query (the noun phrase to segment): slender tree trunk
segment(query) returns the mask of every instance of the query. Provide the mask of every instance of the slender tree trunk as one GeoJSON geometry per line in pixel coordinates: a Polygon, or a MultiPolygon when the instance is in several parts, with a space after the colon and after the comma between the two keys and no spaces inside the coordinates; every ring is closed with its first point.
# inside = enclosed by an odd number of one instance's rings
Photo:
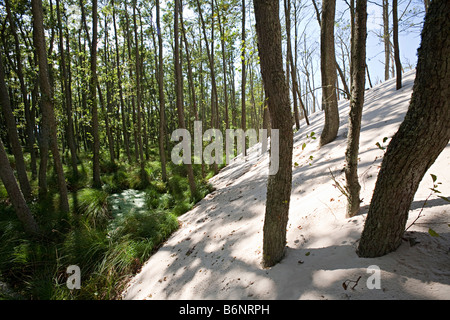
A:
{"type": "Polygon", "coordinates": [[[396,250],[401,244],[411,204],[418,187],[425,174],[448,143],[450,139],[450,104],[448,98],[450,94],[450,39],[447,34],[450,29],[450,2],[443,0],[432,0],[426,15],[422,35],[422,41],[418,53],[418,61],[416,75],[411,102],[404,120],[388,146],[378,176],[358,250],[358,255],[362,257],[378,257],[396,250]]]}
{"type": "Polygon", "coordinates": [[[387,0],[383,0],[383,38],[385,54],[385,81],[389,79],[390,57],[391,48],[390,47],[390,43],[389,22],[389,1],[387,0]]]}
{"type": "MultiPolygon", "coordinates": [[[[16,127],[16,122],[11,106],[7,87],[5,81],[5,75],[3,63],[2,58],[0,58],[0,103],[2,108],[4,119],[6,123],[8,135],[11,144],[12,150],[16,163],[16,168],[18,177],[23,195],[28,202],[32,199],[32,192],[30,184],[27,175],[25,162],[23,156],[22,148],[20,142],[16,127]]],[[[4,51],[0,50],[1,55],[3,58],[3,52],[4,51]]]]}
{"type": "Polygon", "coordinates": [[[142,111],[141,113],[142,105],[141,75],[142,77],[141,69],[140,54],[137,28],[136,17],[136,0],[134,0],[133,11],[134,37],[135,36],[135,60],[136,70],[135,68],[136,76],[136,86],[137,108],[137,133],[138,151],[139,161],[141,169],[141,175],[145,176],[145,167],[143,147],[142,138],[142,111]]]}
{"type": "Polygon", "coordinates": [[[92,5],[92,32],[91,53],[90,96],[90,101],[92,116],[92,124],[93,146],[93,188],[100,188],[102,183],[101,184],[100,171],[100,145],[99,128],[97,95],[96,90],[97,92],[97,23],[98,19],[97,14],[97,0],[93,0],[92,5]]]}
{"type": "Polygon", "coordinates": [[[159,135],[159,149],[161,165],[162,173],[162,180],[167,181],[166,167],[165,152],[164,144],[165,132],[165,106],[164,83],[163,55],[163,46],[161,30],[160,17],[160,8],[159,1],[156,1],[156,14],[157,24],[158,42],[159,52],[158,57],[158,61],[159,96],[160,112],[159,135]]]}
{"type": "Polygon", "coordinates": [[[0,138],[0,177],[7,191],[14,208],[19,219],[23,224],[25,231],[32,234],[39,234],[39,228],[37,224],[32,215],[32,214],[18,185],[6,154],[3,143],[0,138]]]}
{"type": "Polygon", "coordinates": [[[336,65],[334,39],[334,29],[336,0],[324,0],[322,7],[321,30],[321,64],[322,86],[322,108],[325,113],[325,124],[320,139],[320,147],[334,140],[337,135],[339,127],[339,115],[336,91],[337,76],[336,65]]]}
{"type": "Polygon", "coordinates": [[[120,59],[118,39],[118,32],[116,24],[116,18],[115,11],[114,0],[112,0],[113,12],[113,22],[115,38],[116,62],[117,73],[117,77],[119,93],[120,106],[122,125],[123,135],[125,150],[129,164],[132,162],[131,158],[131,154],[129,146],[129,139],[128,128],[126,118],[125,102],[124,101],[122,83],[122,79],[120,63],[120,59]]]}
{"type": "MultiPolygon", "coordinates": [[[[245,57],[246,41],[245,43],[246,33],[245,25],[246,15],[245,0],[242,0],[242,26],[241,30],[242,34],[241,39],[241,127],[244,132],[246,131],[246,121],[247,123],[246,114],[246,70],[245,57]]],[[[246,143],[243,152],[243,156],[245,157],[247,152],[246,143]]]]}
{"type": "Polygon", "coordinates": [[[402,86],[402,68],[400,58],[400,53],[398,35],[398,13],[397,15],[398,9],[397,0],[393,0],[393,8],[392,12],[393,18],[393,38],[394,52],[394,56],[396,72],[396,89],[399,90],[402,86]]]}
{"type": "Polygon", "coordinates": [[[59,32],[59,44],[61,72],[61,78],[62,86],[65,102],[65,109],[67,117],[67,140],[68,144],[71,154],[71,161],[72,169],[74,177],[78,176],[77,158],[73,126],[72,109],[70,94],[71,88],[69,84],[69,76],[67,70],[65,58],[64,41],[63,30],[61,20],[61,11],[60,4],[59,0],[56,1],[57,11],[57,20],[59,32]]]}
{"type": "Polygon", "coordinates": [[[279,157],[279,169],[277,173],[269,176],[268,180],[265,218],[263,230],[263,266],[268,267],[273,266],[283,258],[286,244],[286,229],[288,218],[292,178],[292,161],[293,133],[291,125],[292,117],[289,101],[289,90],[286,83],[283,69],[281,35],[281,27],[279,17],[279,2],[270,0],[253,0],[254,5],[261,71],[272,124],[272,130],[279,129],[279,154],[272,153],[272,157],[279,157]]]}
{"type": "MultiPolygon", "coordinates": [[[[218,7],[218,21],[220,34],[222,53],[222,60],[223,74],[224,96],[225,119],[225,129],[229,129],[229,114],[228,110],[229,105],[228,96],[227,75],[226,54],[225,33],[224,29],[226,25],[222,25],[221,16],[221,9],[220,11],[218,7]]],[[[216,4],[217,4],[217,0],[216,0],[216,4]]]]}
{"type": "MultiPolygon", "coordinates": [[[[24,110],[26,121],[26,137],[27,135],[26,143],[28,151],[30,154],[32,178],[33,180],[36,178],[37,172],[36,153],[34,147],[35,138],[34,131],[34,119],[31,113],[30,106],[30,102],[27,97],[27,89],[25,83],[23,72],[22,57],[20,49],[20,44],[17,32],[15,25],[15,17],[11,11],[10,7],[9,0],[6,0],[5,2],[8,18],[9,16],[10,28],[14,38],[15,49],[16,57],[16,69],[17,75],[19,79],[21,92],[24,105],[24,110]]],[[[28,196],[26,191],[24,194],[26,200],[28,196]]],[[[33,65],[32,63],[29,64],[33,65]]]]}
{"type": "Polygon", "coordinates": [[[347,142],[347,148],[345,156],[346,160],[345,174],[346,178],[347,198],[348,201],[346,217],[350,217],[356,215],[360,207],[360,187],[357,170],[358,166],[358,160],[360,133],[363,104],[364,104],[365,80],[366,50],[365,50],[367,29],[366,25],[367,19],[367,0],[356,0],[355,18],[353,27],[351,43],[352,47],[351,54],[352,76],[352,82],[350,106],[349,121],[349,128],[347,142]]]}
{"type": "MultiPolygon", "coordinates": [[[[295,66],[292,52],[291,39],[291,21],[290,16],[291,8],[291,4],[290,0],[284,0],[285,19],[286,23],[287,45],[287,58],[290,69],[292,81],[292,91],[294,111],[294,117],[297,131],[300,129],[300,118],[297,98],[296,81],[297,83],[296,74],[296,70],[295,66]]],[[[288,85],[289,87],[289,80],[288,85]]]]}
{"type": "MultiPolygon", "coordinates": [[[[185,122],[183,106],[183,95],[182,76],[182,72],[180,60],[179,37],[179,27],[178,18],[180,13],[183,9],[180,4],[180,0],[175,0],[174,23],[174,52],[175,72],[176,94],[176,100],[178,119],[179,128],[184,130],[185,126],[185,122]]],[[[194,177],[192,164],[189,163],[184,165],[186,165],[188,180],[190,188],[191,193],[191,197],[195,197],[196,193],[196,186],[194,177]]]]}
{"type": "MultiPolygon", "coordinates": [[[[41,123],[42,137],[44,148],[41,149],[41,152],[48,152],[49,145],[53,156],[55,169],[58,180],[58,187],[60,195],[60,210],[65,213],[69,212],[68,194],[60,154],[58,148],[57,135],[56,120],[54,112],[52,88],[50,82],[50,78],[48,68],[48,64],[43,23],[42,0],[32,0],[33,25],[34,29],[34,39],[36,51],[38,57],[39,71],[39,81],[42,95],[41,99],[42,119],[41,123]]],[[[45,159],[44,163],[41,163],[40,170],[47,164],[45,159]]],[[[43,176],[40,176],[40,179],[47,179],[43,176]]],[[[43,175],[45,175],[46,170],[43,170],[43,175]]],[[[44,159],[41,156],[41,162],[44,159]]]]}
{"type": "MultiPolygon", "coordinates": [[[[115,162],[114,141],[111,129],[110,121],[109,116],[111,111],[112,85],[111,78],[109,74],[109,46],[107,19],[105,19],[105,43],[104,56],[106,68],[106,88],[107,92],[106,103],[106,113],[104,109],[103,112],[105,116],[104,121],[105,119],[105,126],[106,134],[108,142],[108,146],[111,164],[115,162]]],[[[102,103],[102,108],[104,105],[102,103]]],[[[99,92],[100,94],[100,89],[99,92]]]]}

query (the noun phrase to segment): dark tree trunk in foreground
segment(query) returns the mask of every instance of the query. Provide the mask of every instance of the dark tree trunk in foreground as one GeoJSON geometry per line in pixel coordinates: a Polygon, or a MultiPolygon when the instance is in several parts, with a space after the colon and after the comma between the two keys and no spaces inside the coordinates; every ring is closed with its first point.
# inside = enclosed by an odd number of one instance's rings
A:
{"type": "Polygon", "coordinates": [[[279,2],[270,0],[254,0],[255,15],[261,71],[273,130],[278,128],[280,137],[279,146],[279,155],[272,153],[272,157],[279,157],[279,169],[277,173],[269,176],[268,181],[265,219],[263,231],[263,266],[268,267],[273,266],[283,258],[286,244],[286,229],[288,218],[292,178],[292,153],[293,143],[292,118],[289,100],[289,93],[283,69],[281,35],[281,28],[279,18],[279,2]]]}
{"type": "Polygon", "coordinates": [[[19,219],[23,224],[25,231],[34,234],[38,234],[39,230],[38,226],[31,213],[23,195],[19,188],[5,151],[2,141],[0,139],[0,177],[7,191],[14,208],[19,219]]]}
{"type": "Polygon", "coordinates": [[[324,0],[322,7],[321,30],[321,64],[322,86],[322,108],[325,113],[325,124],[320,139],[320,145],[322,146],[334,140],[337,135],[339,127],[339,115],[337,97],[336,91],[337,75],[335,54],[334,35],[335,12],[336,2],[335,0],[324,0]]]}
{"type": "Polygon", "coordinates": [[[367,29],[366,25],[367,19],[367,0],[357,0],[352,33],[351,48],[352,81],[350,107],[349,120],[349,128],[347,142],[345,175],[346,179],[347,197],[347,211],[346,216],[351,217],[358,213],[360,206],[360,187],[357,174],[360,133],[363,104],[364,104],[365,82],[366,54],[366,39],[367,29]]]}
{"type": "MultiPolygon", "coordinates": [[[[67,186],[65,180],[61,158],[58,148],[56,119],[54,111],[52,87],[51,87],[47,56],[43,23],[42,0],[33,0],[32,4],[34,36],[34,41],[38,59],[39,71],[39,82],[41,90],[41,107],[42,111],[41,132],[42,137],[41,144],[41,154],[49,151],[49,146],[53,156],[55,170],[57,174],[58,186],[60,194],[60,208],[62,212],[69,212],[69,207],[67,186]]],[[[39,178],[40,180],[45,179],[47,159],[45,153],[41,159],[39,178]]],[[[43,186],[47,186],[45,182],[43,186]]]]}
{"type": "Polygon", "coordinates": [[[411,102],[407,113],[403,122],[387,148],[378,177],[364,228],[358,249],[358,255],[362,257],[375,257],[384,255],[397,249],[401,243],[410,207],[419,184],[425,174],[441,152],[448,144],[450,137],[450,106],[448,97],[450,96],[450,38],[448,34],[450,27],[450,3],[446,0],[435,0],[431,2],[426,16],[422,36],[422,42],[418,52],[418,61],[416,75],[411,102]]]}

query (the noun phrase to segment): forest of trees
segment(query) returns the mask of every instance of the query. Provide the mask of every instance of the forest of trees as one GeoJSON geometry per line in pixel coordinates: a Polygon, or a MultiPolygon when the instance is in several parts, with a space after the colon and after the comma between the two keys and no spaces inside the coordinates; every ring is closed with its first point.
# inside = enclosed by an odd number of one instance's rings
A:
{"type": "MultiPolygon", "coordinates": [[[[195,121],[201,121],[203,129],[280,129],[280,172],[269,177],[263,258],[265,266],[271,266],[282,259],[289,202],[292,161],[292,137],[294,132],[309,124],[308,115],[322,110],[326,119],[319,145],[323,146],[335,139],[339,128],[338,99],[350,99],[349,132],[345,172],[347,183],[348,217],[358,213],[360,200],[357,167],[360,123],[365,90],[373,82],[396,77],[399,90],[403,71],[398,34],[421,30],[422,23],[415,20],[431,7],[447,1],[378,1],[374,4],[382,13],[378,30],[367,28],[367,1],[301,0],[264,1],[226,0],[120,1],[108,0],[0,0],[0,105],[0,174],[1,247],[0,280],[10,281],[28,298],[66,298],[72,295],[59,287],[50,289],[38,281],[21,282],[19,278],[45,279],[50,274],[60,281],[71,258],[93,253],[85,261],[111,261],[110,272],[120,279],[120,274],[137,269],[165,237],[177,227],[172,218],[188,210],[211,190],[207,180],[224,165],[175,165],[170,162],[170,151],[175,143],[170,140],[170,132],[183,127],[193,133],[195,121]],[[146,190],[148,202],[167,213],[131,221],[122,229],[137,234],[147,222],[154,230],[158,226],[156,239],[147,247],[124,231],[119,244],[109,241],[107,195],[127,189],[146,190]],[[366,38],[369,33],[375,36],[383,48],[384,79],[375,79],[371,76],[366,57],[366,38]],[[34,267],[39,259],[55,261],[53,266],[34,267]],[[133,246],[135,254],[124,255],[121,249],[133,246]],[[318,39],[309,33],[312,23],[318,31],[318,39]]],[[[117,293],[112,290],[94,297],[99,288],[115,281],[93,276],[89,291],[79,295],[86,298],[114,298],[117,293]]],[[[91,274],[100,274],[96,266],[91,265],[91,274]]],[[[448,143],[448,124],[445,137],[448,143]]]]}

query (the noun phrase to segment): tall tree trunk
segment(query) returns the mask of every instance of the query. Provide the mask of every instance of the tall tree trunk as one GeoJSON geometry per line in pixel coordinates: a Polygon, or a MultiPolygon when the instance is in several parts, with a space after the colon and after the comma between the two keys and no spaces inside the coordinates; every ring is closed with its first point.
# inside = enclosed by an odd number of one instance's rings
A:
{"type": "Polygon", "coordinates": [[[56,1],[57,11],[57,20],[59,32],[59,44],[61,73],[62,90],[64,95],[65,103],[65,108],[67,119],[67,142],[70,150],[71,156],[71,161],[72,169],[74,177],[78,176],[77,158],[73,126],[72,109],[72,105],[70,95],[71,88],[69,84],[69,76],[67,70],[65,58],[64,42],[63,29],[61,21],[61,14],[60,1],[58,0],[56,1]]]}
{"type": "MultiPolygon", "coordinates": [[[[290,0],[284,0],[285,19],[286,23],[287,45],[287,58],[290,69],[292,81],[292,91],[294,111],[294,117],[297,131],[300,129],[300,118],[298,105],[296,85],[297,80],[296,77],[296,70],[295,66],[292,52],[291,39],[291,20],[290,16],[291,8],[291,4],[290,0]]],[[[288,88],[289,86],[289,80],[288,82],[288,88]]]]}
{"type": "Polygon", "coordinates": [[[263,266],[268,267],[273,266],[283,258],[286,244],[286,229],[288,218],[292,178],[292,165],[293,133],[291,125],[292,117],[289,100],[289,90],[286,83],[283,69],[281,35],[281,27],[279,19],[279,2],[270,0],[253,0],[254,5],[261,71],[273,130],[278,128],[280,137],[279,146],[279,154],[272,153],[272,157],[279,157],[279,171],[268,177],[266,208],[263,232],[263,266]]]}
{"type": "MultiPolygon", "coordinates": [[[[178,20],[180,13],[183,9],[180,4],[180,0],[175,0],[174,21],[174,53],[175,73],[176,95],[176,102],[179,128],[183,130],[186,126],[185,123],[183,103],[182,70],[180,60],[179,37],[179,25],[178,20]]],[[[186,165],[188,180],[190,188],[191,197],[196,197],[196,186],[193,172],[193,168],[190,160],[186,165]]]]}
{"type": "MultiPolygon", "coordinates": [[[[246,121],[247,123],[246,114],[246,70],[245,57],[246,41],[245,43],[246,33],[245,25],[246,15],[245,0],[242,0],[242,31],[241,29],[242,34],[241,39],[241,127],[244,132],[246,131],[246,121]]],[[[243,156],[246,156],[247,151],[246,144],[243,151],[243,156]]]]}
{"type": "Polygon", "coordinates": [[[116,21],[115,9],[114,0],[112,0],[113,14],[113,23],[115,38],[116,63],[117,73],[117,77],[119,93],[120,106],[122,125],[123,136],[126,155],[129,163],[131,163],[131,155],[129,145],[129,137],[126,116],[125,104],[123,95],[122,80],[120,63],[120,59],[118,39],[118,32],[117,28],[116,21]]]}
{"type": "Polygon", "coordinates": [[[425,174],[441,152],[447,146],[450,139],[450,104],[448,98],[450,94],[450,39],[447,34],[450,29],[450,2],[443,0],[432,0],[426,15],[422,35],[422,41],[418,53],[418,61],[415,81],[410,105],[404,120],[388,146],[378,176],[361,239],[358,248],[358,255],[362,257],[375,257],[384,255],[397,249],[401,243],[410,207],[418,187],[425,174]]]}
{"type": "MultiPolygon", "coordinates": [[[[105,126],[106,134],[108,142],[108,146],[110,158],[110,162],[113,163],[115,162],[114,141],[111,129],[110,121],[109,116],[111,111],[112,85],[111,78],[109,75],[109,46],[107,19],[105,19],[105,40],[104,57],[105,61],[104,61],[106,68],[105,72],[106,74],[106,91],[107,89],[106,98],[106,111],[102,110],[105,116],[104,121],[105,119],[105,126]]],[[[104,105],[102,102],[102,107],[104,110],[104,105]]],[[[99,92],[100,94],[100,89],[99,92]]]]}
{"type": "Polygon", "coordinates": [[[135,48],[135,62],[136,70],[135,68],[136,76],[136,86],[137,108],[137,135],[138,149],[139,162],[141,170],[141,174],[144,178],[145,174],[145,167],[143,147],[142,136],[142,113],[141,115],[142,104],[141,75],[142,77],[141,68],[140,55],[137,26],[136,19],[136,0],[134,0],[133,7],[133,22],[134,26],[135,48]]]}
{"type": "MultiPolygon", "coordinates": [[[[11,144],[12,150],[16,163],[17,173],[23,195],[28,202],[32,199],[32,192],[30,184],[27,175],[25,162],[23,156],[22,148],[20,142],[16,127],[16,122],[11,106],[7,86],[6,88],[5,75],[4,68],[2,58],[0,58],[0,102],[7,128],[8,136],[11,144]]],[[[1,57],[3,57],[3,51],[0,49],[1,57]]]]}
{"type": "Polygon", "coordinates": [[[402,68],[400,58],[400,53],[398,35],[398,13],[397,15],[398,9],[397,0],[393,0],[393,8],[392,12],[393,18],[393,38],[394,52],[394,56],[396,72],[396,89],[399,90],[402,86],[402,68]]]}
{"type": "Polygon", "coordinates": [[[32,215],[32,214],[18,185],[6,154],[3,143],[0,138],[0,177],[7,191],[14,208],[19,219],[23,224],[25,231],[32,234],[39,234],[39,228],[37,224],[32,215]]]}
{"type": "Polygon", "coordinates": [[[367,0],[356,0],[356,6],[354,15],[355,19],[353,25],[351,44],[352,48],[351,53],[352,80],[349,120],[349,128],[347,140],[347,149],[345,155],[346,163],[345,172],[347,193],[347,209],[346,216],[351,217],[358,213],[360,206],[360,186],[357,172],[360,134],[362,111],[364,102],[365,84],[366,47],[367,21],[367,0]]]}
{"type": "Polygon", "coordinates": [[[322,7],[321,30],[321,62],[322,96],[322,108],[325,113],[325,124],[320,139],[320,147],[334,140],[337,135],[339,127],[339,115],[336,91],[337,75],[335,54],[334,35],[335,12],[336,2],[335,0],[324,0],[322,7]]]}
{"type": "Polygon", "coordinates": [[[93,0],[92,5],[92,33],[91,52],[91,56],[90,93],[90,101],[92,116],[92,124],[93,146],[93,188],[100,188],[102,183],[101,184],[100,171],[100,147],[99,128],[97,95],[96,90],[97,92],[97,23],[98,19],[97,14],[97,0],[93,0]]]}
{"type": "MultiPolygon", "coordinates": [[[[225,125],[225,129],[229,129],[229,120],[228,103],[229,105],[228,97],[227,74],[226,54],[225,33],[224,28],[225,30],[225,25],[222,25],[221,17],[222,15],[220,8],[218,6],[218,15],[217,13],[220,35],[222,52],[222,56],[223,78],[224,91],[225,125]]],[[[217,0],[216,1],[217,7],[218,5],[217,0]]]]}
{"type": "Polygon", "coordinates": [[[159,52],[158,57],[158,61],[159,96],[160,112],[159,135],[159,149],[161,165],[162,173],[162,180],[167,181],[166,167],[165,150],[164,146],[165,130],[165,106],[164,83],[163,55],[163,46],[161,30],[160,15],[160,8],[159,1],[156,1],[156,14],[157,24],[158,42],[159,52]]]}
{"type": "MultiPolygon", "coordinates": [[[[213,56],[211,50],[210,50],[206,33],[206,26],[203,18],[202,11],[199,0],[196,0],[198,10],[201,22],[204,39],[209,63],[211,78],[212,89],[211,102],[211,109],[212,115],[211,120],[212,128],[217,128],[218,123],[214,122],[215,116],[214,118],[215,107],[213,106],[218,106],[218,99],[215,73],[213,56]]],[[[213,163],[214,172],[217,173],[218,171],[218,166],[216,162],[213,163]]]]}
{"type": "Polygon", "coordinates": [[[389,1],[387,0],[383,0],[383,38],[385,54],[385,81],[389,79],[390,57],[391,48],[390,45],[389,21],[389,1]]]}
{"type": "MultiPolygon", "coordinates": [[[[55,170],[57,174],[58,186],[60,197],[60,210],[65,213],[69,212],[68,194],[60,154],[58,148],[57,135],[56,120],[54,112],[52,86],[51,88],[47,56],[43,23],[42,0],[32,0],[33,25],[34,31],[34,40],[36,51],[38,57],[39,73],[39,82],[41,90],[41,98],[42,120],[41,125],[43,146],[40,153],[48,151],[49,145],[53,156],[55,170]]],[[[46,161],[40,167],[41,171],[47,163],[46,161]]],[[[40,179],[46,179],[44,176],[40,176],[40,179]]],[[[43,170],[43,175],[45,175],[46,170],[43,170]]]]}
{"type": "MultiPolygon", "coordinates": [[[[27,89],[25,83],[23,72],[22,57],[20,49],[20,44],[18,36],[15,25],[16,21],[15,17],[11,11],[9,0],[6,0],[5,2],[8,18],[9,16],[10,28],[14,38],[15,49],[16,57],[16,69],[17,75],[19,79],[20,84],[20,88],[24,105],[24,110],[26,121],[26,135],[27,137],[26,142],[28,151],[30,154],[32,178],[33,180],[36,178],[37,172],[36,153],[34,147],[35,139],[34,130],[34,126],[35,122],[30,107],[30,102],[27,97],[27,89]]],[[[26,200],[28,196],[26,191],[24,194],[26,200]]],[[[33,65],[32,63],[29,64],[33,65]]]]}

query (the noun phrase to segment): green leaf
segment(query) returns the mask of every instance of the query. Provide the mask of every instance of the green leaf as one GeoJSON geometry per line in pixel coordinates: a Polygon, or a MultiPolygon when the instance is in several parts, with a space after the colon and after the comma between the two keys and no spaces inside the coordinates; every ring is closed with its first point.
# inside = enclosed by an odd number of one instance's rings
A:
{"type": "Polygon", "coordinates": [[[442,196],[437,196],[440,198],[448,202],[450,202],[450,198],[442,196]]]}
{"type": "Polygon", "coordinates": [[[308,252],[304,254],[306,255],[304,256],[309,256],[310,254],[310,252],[308,252]]]}
{"type": "Polygon", "coordinates": [[[432,174],[430,174],[432,178],[433,182],[436,182],[437,178],[436,175],[432,174]]]}
{"type": "Polygon", "coordinates": [[[296,161],[294,164],[295,167],[299,166],[299,165],[296,161]]]}
{"type": "Polygon", "coordinates": [[[306,146],[306,143],[303,143],[302,146],[302,150],[304,150],[306,146]]]}
{"type": "Polygon", "coordinates": [[[385,143],[388,139],[388,137],[384,137],[383,139],[383,143],[385,143]]]}
{"type": "Polygon", "coordinates": [[[439,237],[440,235],[432,229],[430,227],[428,231],[428,232],[431,236],[435,237],[439,237]]]}

